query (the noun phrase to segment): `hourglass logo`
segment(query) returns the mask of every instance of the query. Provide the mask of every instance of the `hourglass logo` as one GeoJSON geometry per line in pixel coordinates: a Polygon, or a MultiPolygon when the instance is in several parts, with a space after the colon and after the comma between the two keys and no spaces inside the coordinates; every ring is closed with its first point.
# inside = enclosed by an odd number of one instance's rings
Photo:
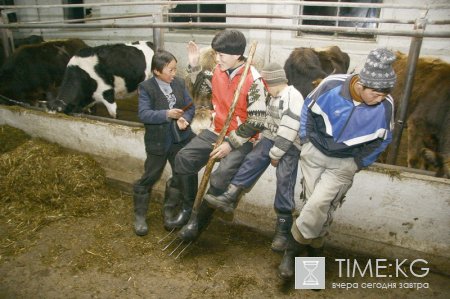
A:
{"type": "Polygon", "coordinates": [[[325,257],[295,257],[295,289],[325,289],[325,257]]]}

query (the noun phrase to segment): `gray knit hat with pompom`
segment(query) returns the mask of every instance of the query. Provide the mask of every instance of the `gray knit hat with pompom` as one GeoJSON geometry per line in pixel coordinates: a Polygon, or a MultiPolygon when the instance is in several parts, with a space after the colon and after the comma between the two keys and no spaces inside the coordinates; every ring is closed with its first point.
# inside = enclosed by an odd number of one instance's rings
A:
{"type": "Polygon", "coordinates": [[[392,52],[385,48],[378,48],[371,51],[368,56],[364,66],[359,75],[361,84],[364,86],[375,89],[382,89],[391,88],[395,85],[396,79],[396,75],[392,67],[392,63],[396,60],[396,56],[392,52]]]}

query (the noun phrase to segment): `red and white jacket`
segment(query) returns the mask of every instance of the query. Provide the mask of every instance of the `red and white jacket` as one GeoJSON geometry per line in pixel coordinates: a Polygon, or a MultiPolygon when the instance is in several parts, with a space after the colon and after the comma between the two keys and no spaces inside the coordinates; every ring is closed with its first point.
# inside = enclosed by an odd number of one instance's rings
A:
{"type": "MultiPolygon", "coordinates": [[[[233,148],[237,148],[254,136],[264,128],[265,115],[266,111],[266,96],[264,84],[258,71],[252,65],[248,71],[247,76],[241,89],[235,111],[229,127],[227,131],[228,140],[233,148]]],[[[219,67],[215,68],[212,78],[212,103],[214,108],[213,117],[213,129],[216,133],[220,133],[224,125],[237,88],[242,74],[244,70],[244,64],[234,70],[229,75],[228,71],[221,71],[219,67]]]]}

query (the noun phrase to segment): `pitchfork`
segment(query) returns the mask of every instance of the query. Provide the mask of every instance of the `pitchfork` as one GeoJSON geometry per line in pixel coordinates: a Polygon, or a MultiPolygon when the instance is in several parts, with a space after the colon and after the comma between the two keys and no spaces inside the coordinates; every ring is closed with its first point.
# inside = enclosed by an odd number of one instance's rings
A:
{"type": "MultiPolygon", "coordinates": [[[[234,97],[224,125],[219,135],[215,144],[214,149],[221,145],[228,129],[238,101],[239,96],[253,58],[256,48],[257,42],[253,41],[250,48],[248,57],[243,72],[236,90],[234,94],[234,97]]],[[[207,163],[195,199],[192,210],[192,214],[196,215],[199,208],[202,202],[204,194],[206,190],[210,175],[216,161],[216,158],[210,158],[207,163]]],[[[162,251],[171,250],[168,248],[173,248],[171,252],[167,255],[171,256],[174,255],[177,260],[185,250],[191,245],[193,241],[186,242],[176,237],[163,247],[162,251]],[[179,248],[182,249],[177,253],[176,253],[179,248]]],[[[159,243],[171,236],[174,231],[174,229],[157,242],[159,243]]]]}

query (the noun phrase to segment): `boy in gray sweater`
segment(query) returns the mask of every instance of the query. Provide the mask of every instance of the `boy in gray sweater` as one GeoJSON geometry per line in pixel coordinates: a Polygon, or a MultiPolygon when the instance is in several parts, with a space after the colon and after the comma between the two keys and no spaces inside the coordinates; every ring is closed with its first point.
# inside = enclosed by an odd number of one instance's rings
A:
{"type": "Polygon", "coordinates": [[[292,212],[295,210],[294,191],[297,176],[298,162],[301,147],[298,135],[300,124],[300,115],[303,104],[303,98],[299,91],[292,86],[288,86],[286,76],[282,67],[275,63],[271,63],[262,70],[261,75],[267,87],[270,96],[267,106],[266,119],[261,139],[246,157],[227,189],[223,194],[216,196],[208,194],[204,197],[209,206],[227,213],[232,213],[237,206],[240,195],[246,190],[252,187],[270,164],[276,168],[277,185],[274,206],[277,216],[276,232],[271,246],[274,251],[283,252],[286,248],[290,229],[293,222],[292,212]]]}

